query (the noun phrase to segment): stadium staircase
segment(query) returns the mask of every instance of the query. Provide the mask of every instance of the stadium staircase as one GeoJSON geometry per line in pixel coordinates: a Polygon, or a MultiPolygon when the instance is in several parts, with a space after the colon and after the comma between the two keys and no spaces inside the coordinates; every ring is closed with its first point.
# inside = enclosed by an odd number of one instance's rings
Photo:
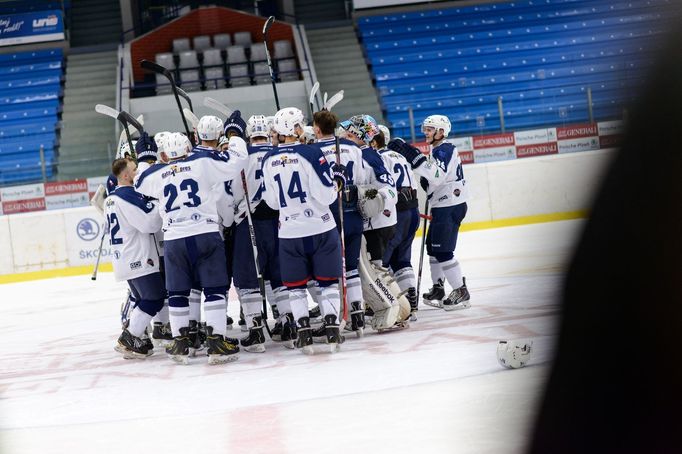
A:
{"type": "Polygon", "coordinates": [[[342,121],[356,114],[368,114],[374,116],[379,122],[383,124],[383,116],[375,88],[373,87],[371,77],[366,64],[362,49],[352,25],[329,27],[315,29],[307,28],[306,33],[321,91],[326,91],[330,97],[339,90],[344,90],[344,100],[333,109],[342,121]]]}
{"type": "Polygon", "coordinates": [[[301,23],[306,24],[318,22],[326,22],[343,20],[347,20],[347,14],[345,1],[341,0],[294,0],[294,9],[297,20],[301,23]]]}
{"type": "Polygon", "coordinates": [[[501,129],[497,98],[502,98],[505,126],[510,130],[589,121],[587,92],[591,90],[594,121],[622,118],[655,54],[657,36],[666,29],[666,8],[682,4],[677,0],[649,0],[645,1],[615,0],[521,0],[461,7],[439,8],[357,18],[357,24],[387,120],[392,124],[394,135],[409,137],[408,107],[412,107],[417,126],[428,114],[439,113],[450,116],[455,134],[495,132],[501,129]]]}
{"type": "Polygon", "coordinates": [[[106,0],[76,0],[72,2],[70,43],[71,47],[93,46],[98,45],[109,44],[112,50],[120,40],[122,29],[120,5],[118,1],[106,0]]]}
{"type": "Polygon", "coordinates": [[[109,143],[114,155],[118,144],[114,144],[115,121],[102,115],[95,113],[94,106],[99,103],[116,107],[117,51],[100,52],[69,55],[66,76],[62,122],[62,134],[58,174],[60,180],[64,180],[108,174],[110,161],[107,148],[109,143]]]}

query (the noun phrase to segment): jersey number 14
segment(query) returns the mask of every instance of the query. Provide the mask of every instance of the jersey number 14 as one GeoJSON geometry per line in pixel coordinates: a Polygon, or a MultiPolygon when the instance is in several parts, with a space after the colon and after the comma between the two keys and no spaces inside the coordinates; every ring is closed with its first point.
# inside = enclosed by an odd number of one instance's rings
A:
{"type": "MultiPolygon", "coordinates": [[[[287,192],[289,199],[299,199],[300,203],[306,203],[307,192],[303,191],[299,173],[298,171],[294,171],[292,174],[290,183],[287,192]]],[[[279,191],[280,207],[282,208],[287,207],[286,199],[284,194],[283,185],[280,174],[276,174],[274,178],[278,185],[279,191]]]]}

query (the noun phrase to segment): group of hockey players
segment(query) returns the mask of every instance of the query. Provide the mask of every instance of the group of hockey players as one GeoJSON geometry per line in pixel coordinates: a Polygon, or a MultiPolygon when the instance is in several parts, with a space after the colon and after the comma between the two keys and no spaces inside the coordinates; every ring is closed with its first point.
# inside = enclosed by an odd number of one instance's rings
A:
{"type": "Polygon", "coordinates": [[[128,282],[130,293],[122,311],[123,330],[114,348],[126,358],[145,358],[153,353],[154,344],[163,344],[169,358],[187,365],[189,356],[208,355],[209,365],[235,361],[241,348],[249,352],[265,352],[266,334],[286,347],[312,354],[320,347],[329,352],[337,351],[346,331],[362,336],[366,321],[376,330],[401,329],[415,320],[418,307],[417,280],[411,264],[412,244],[420,222],[417,193],[420,185],[429,197],[424,215],[431,220],[425,242],[434,286],[423,296],[425,303],[451,310],[469,307],[469,296],[460,265],[454,256],[459,227],[467,211],[467,189],[457,149],[446,140],[452,128],[449,119],[441,115],[428,116],[421,127],[431,150],[426,154],[400,138],[390,139],[389,130],[367,115],[357,115],[341,123],[334,113],[324,109],[314,113],[310,127],[299,108],[286,107],[271,117],[253,115],[245,122],[237,110],[224,121],[211,115],[200,118],[191,137],[177,132],[141,133],[133,149],[124,147],[113,163],[105,197],[100,201],[113,254],[115,279],[128,282]],[[227,294],[234,285],[241,307],[239,324],[249,333],[238,339],[226,336],[234,321],[227,314],[227,294]],[[267,304],[276,323],[269,326],[267,304]],[[453,289],[446,298],[445,282],[453,289]],[[316,304],[309,307],[308,294],[316,304]]]}

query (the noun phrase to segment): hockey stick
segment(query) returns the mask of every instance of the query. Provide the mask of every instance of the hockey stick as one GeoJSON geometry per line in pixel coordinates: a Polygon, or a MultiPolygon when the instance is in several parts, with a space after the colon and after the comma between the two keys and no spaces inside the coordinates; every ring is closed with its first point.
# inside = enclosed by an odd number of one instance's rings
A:
{"type": "Polygon", "coordinates": [[[188,104],[189,106],[189,110],[193,112],[193,106],[191,100],[189,96],[184,90],[179,87],[176,87],[176,89],[179,95],[183,97],[188,104]]]}
{"type": "Polygon", "coordinates": [[[183,114],[184,116],[190,123],[195,130],[197,128],[199,121],[198,117],[189,109],[187,108],[183,108],[183,114]]]}
{"type": "Polygon", "coordinates": [[[183,114],[183,109],[179,97],[178,87],[176,86],[174,78],[171,72],[164,67],[154,62],[147,60],[143,60],[139,63],[143,69],[162,75],[168,79],[178,107],[186,133],[193,146],[195,145],[193,138],[184,115],[183,114]]]}
{"type": "Polygon", "coordinates": [[[263,39],[267,61],[269,68],[270,75],[274,94],[276,107],[278,112],[280,110],[280,106],[277,92],[276,83],[272,62],[268,48],[268,33],[270,28],[275,20],[275,16],[270,16],[264,25],[263,30],[263,39]]]}
{"type": "Polygon", "coordinates": [[[137,162],[137,156],[132,141],[131,135],[128,124],[132,124],[138,131],[142,132],[142,126],[128,113],[124,111],[118,111],[108,106],[102,104],[98,104],[94,107],[96,112],[116,119],[123,125],[126,136],[130,149],[130,153],[133,159],[137,162]]]}
{"type": "MultiPolygon", "coordinates": [[[[344,221],[343,212],[343,197],[341,189],[337,194],[338,204],[338,211],[340,227],[341,254],[342,262],[341,291],[341,300],[343,304],[343,320],[348,320],[348,310],[347,293],[346,272],[345,243],[344,221]]],[[[334,138],[335,136],[335,151],[336,161],[339,165],[341,163],[340,154],[340,147],[339,138],[335,131],[334,138]]]]}
{"type": "Polygon", "coordinates": [[[267,304],[264,278],[258,262],[258,254],[255,230],[252,219],[250,198],[248,191],[245,172],[243,169],[241,173],[242,184],[244,192],[244,196],[246,203],[246,210],[250,239],[252,246],[255,267],[258,278],[259,285],[259,289],[262,299],[262,308],[263,322],[270,337],[272,340],[272,335],[267,320],[267,304]]]}
{"type": "Polygon", "coordinates": [[[230,117],[233,111],[222,103],[213,98],[209,97],[205,97],[203,102],[205,106],[222,114],[226,117],[230,117]]]}
{"type": "MultiPolygon", "coordinates": [[[[119,148],[116,150],[120,150],[126,140],[126,135],[125,130],[122,130],[119,136],[118,147],[119,148]]],[[[144,118],[143,113],[136,118],[140,125],[144,125],[144,118]]],[[[139,133],[139,131],[135,131],[132,130],[130,131],[131,135],[137,132],[139,133]]],[[[134,126],[133,129],[135,129],[134,126]]]]}
{"type": "MultiPolygon", "coordinates": [[[[93,281],[97,279],[97,275],[103,246],[104,239],[106,235],[107,231],[107,230],[103,225],[103,230],[101,238],[99,247],[96,261],[91,279],[93,281]]],[[[108,226],[108,222],[107,220],[107,224],[108,226]]]]}
{"type": "Polygon", "coordinates": [[[342,100],[343,100],[344,94],[344,90],[340,90],[340,91],[333,95],[332,97],[327,100],[325,92],[325,99],[324,103],[323,110],[326,110],[331,111],[332,108],[342,100]]]}
{"type": "Polygon", "coordinates": [[[430,218],[429,213],[429,202],[428,197],[425,203],[424,210],[424,214],[419,216],[422,216],[424,220],[422,230],[422,238],[419,263],[417,285],[416,289],[417,297],[417,301],[419,301],[423,266],[423,261],[426,242],[426,233],[427,223],[430,218]]]}
{"type": "Polygon", "coordinates": [[[314,104],[316,105],[317,104],[316,95],[320,85],[318,80],[316,81],[313,86],[310,93],[309,100],[310,107],[311,111],[311,113],[313,116],[317,109],[315,108],[314,104]]]}

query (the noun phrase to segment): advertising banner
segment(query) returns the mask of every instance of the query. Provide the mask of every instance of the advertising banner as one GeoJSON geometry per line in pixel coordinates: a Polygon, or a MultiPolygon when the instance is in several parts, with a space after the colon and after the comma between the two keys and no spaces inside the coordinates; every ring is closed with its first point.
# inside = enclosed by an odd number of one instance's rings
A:
{"type": "Polygon", "coordinates": [[[39,12],[28,12],[19,14],[5,15],[0,15],[0,46],[8,46],[13,45],[61,40],[65,40],[63,18],[61,10],[50,10],[39,12]]]}
{"type": "MultiPolygon", "coordinates": [[[[102,234],[104,233],[106,226],[103,218],[95,209],[90,207],[80,209],[64,211],[64,224],[66,235],[66,241],[68,256],[68,262],[70,266],[77,266],[94,265],[96,261],[102,234]]],[[[112,252],[107,238],[104,239],[100,263],[110,262],[112,252]]]]}

